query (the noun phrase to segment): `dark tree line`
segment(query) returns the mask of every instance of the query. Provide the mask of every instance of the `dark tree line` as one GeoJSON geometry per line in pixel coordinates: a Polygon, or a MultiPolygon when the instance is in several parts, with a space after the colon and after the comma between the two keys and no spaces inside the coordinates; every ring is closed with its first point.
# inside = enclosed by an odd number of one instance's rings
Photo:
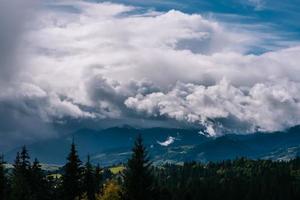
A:
{"type": "Polygon", "coordinates": [[[160,199],[181,200],[185,199],[187,200],[206,199],[215,200],[213,199],[231,200],[236,199],[243,200],[263,200],[270,199],[274,200],[295,199],[300,199],[300,158],[287,162],[274,162],[267,160],[250,160],[243,158],[232,161],[226,161],[218,163],[210,163],[205,165],[198,163],[186,163],[182,166],[174,165],[167,165],[156,171],[158,184],[164,197],[160,199]]]}
{"type": "Polygon", "coordinates": [[[275,162],[268,160],[252,160],[241,158],[231,161],[230,160],[217,163],[209,163],[205,164],[193,162],[185,163],[181,165],[169,164],[161,166],[153,166],[150,160],[146,149],[143,143],[141,136],[138,136],[134,144],[131,157],[120,174],[113,175],[98,166],[93,166],[88,155],[86,163],[82,163],[79,158],[74,142],[71,146],[70,152],[67,158],[67,162],[61,170],[61,177],[56,178],[48,175],[46,171],[42,170],[41,166],[36,158],[31,164],[29,154],[24,146],[17,154],[12,170],[8,171],[5,167],[5,163],[2,156],[0,156],[0,200],[48,200],[52,199],[63,200],[207,200],[254,200],[300,200],[300,158],[285,162],[275,162]]]}

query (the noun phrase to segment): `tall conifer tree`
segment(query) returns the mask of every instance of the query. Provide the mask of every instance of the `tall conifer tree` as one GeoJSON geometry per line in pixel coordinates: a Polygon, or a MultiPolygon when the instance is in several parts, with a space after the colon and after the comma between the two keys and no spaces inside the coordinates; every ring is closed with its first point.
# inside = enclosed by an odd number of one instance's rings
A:
{"type": "Polygon", "coordinates": [[[95,200],[95,197],[97,190],[95,171],[90,161],[90,156],[88,155],[86,164],[85,165],[83,180],[84,192],[86,193],[87,197],[88,200],[95,200]]]}
{"type": "Polygon", "coordinates": [[[148,154],[144,145],[142,139],[141,135],[139,135],[136,140],[134,144],[132,157],[128,160],[127,167],[124,173],[124,196],[126,200],[149,200],[153,199],[153,180],[151,168],[151,162],[149,161],[148,154]]]}
{"type": "Polygon", "coordinates": [[[13,172],[12,174],[11,197],[12,200],[32,200],[32,193],[31,189],[30,180],[31,167],[29,159],[30,159],[28,152],[25,146],[21,149],[21,153],[18,152],[15,160],[13,172]]]}
{"type": "Polygon", "coordinates": [[[95,171],[95,177],[96,189],[96,193],[101,194],[103,190],[102,184],[103,180],[103,175],[102,170],[99,164],[97,164],[95,171]]]}
{"type": "Polygon", "coordinates": [[[62,196],[64,200],[73,200],[77,197],[80,197],[82,193],[82,169],[81,164],[82,164],[79,158],[74,141],[72,143],[70,152],[67,158],[67,162],[65,166],[64,167],[64,172],[62,180],[62,196]]]}
{"type": "Polygon", "coordinates": [[[32,165],[31,176],[31,180],[30,178],[33,194],[33,198],[36,200],[50,200],[50,186],[47,181],[43,171],[39,162],[37,159],[35,159],[32,165]]]}
{"type": "Polygon", "coordinates": [[[0,199],[5,200],[7,199],[7,189],[8,189],[7,187],[8,185],[6,176],[5,172],[5,168],[4,164],[5,164],[4,160],[3,155],[0,155],[0,197],[1,197],[0,199]]]}

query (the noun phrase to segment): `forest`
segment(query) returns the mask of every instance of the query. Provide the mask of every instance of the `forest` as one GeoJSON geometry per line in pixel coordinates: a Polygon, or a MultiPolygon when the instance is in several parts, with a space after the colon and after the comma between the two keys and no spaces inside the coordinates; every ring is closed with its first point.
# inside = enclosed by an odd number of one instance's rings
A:
{"type": "Polygon", "coordinates": [[[215,163],[211,162],[205,163],[190,162],[181,164],[165,164],[160,166],[156,166],[152,164],[150,155],[148,153],[141,136],[137,136],[132,149],[132,154],[127,163],[124,163],[124,169],[116,173],[112,173],[107,169],[98,165],[94,166],[88,155],[85,164],[80,159],[74,143],[72,143],[69,155],[67,155],[66,163],[54,177],[53,173],[42,169],[41,163],[36,159],[32,161],[25,146],[17,153],[12,169],[7,169],[3,156],[1,156],[0,163],[0,200],[7,200],[126,200],[216,200],[220,199],[225,200],[261,200],[287,200],[300,199],[300,157],[289,161],[253,160],[245,158],[238,158],[215,163]]]}

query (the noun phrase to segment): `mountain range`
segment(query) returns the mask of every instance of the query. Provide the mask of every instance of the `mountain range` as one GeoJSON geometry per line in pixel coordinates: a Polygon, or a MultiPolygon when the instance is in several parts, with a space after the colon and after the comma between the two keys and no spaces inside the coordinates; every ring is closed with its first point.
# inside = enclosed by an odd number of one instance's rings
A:
{"type": "MultiPolygon", "coordinates": [[[[204,136],[198,129],[155,128],[139,129],[128,126],[114,127],[102,130],[81,129],[69,135],[28,145],[29,152],[32,158],[38,158],[41,163],[60,165],[64,164],[73,139],[76,144],[79,155],[84,162],[89,154],[93,162],[101,164],[103,166],[108,166],[124,162],[127,160],[131,153],[131,149],[135,138],[138,134],[141,134],[150,156],[155,164],[162,164],[167,162],[180,163],[187,161],[198,161],[202,162],[219,161],[241,157],[257,159],[288,160],[300,155],[300,125],[281,132],[265,133],[261,132],[245,135],[227,134],[227,135],[215,138],[204,136]]],[[[5,155],[8,162],[12,163],[15,157],[16,153],[20,148],[16,148],[6,153],[5,155]]]]}

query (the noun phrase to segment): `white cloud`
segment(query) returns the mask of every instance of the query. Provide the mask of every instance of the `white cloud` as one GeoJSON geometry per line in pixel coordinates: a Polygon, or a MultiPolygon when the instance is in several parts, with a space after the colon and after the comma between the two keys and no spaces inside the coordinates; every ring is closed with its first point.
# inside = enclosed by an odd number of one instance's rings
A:
{"type": "Polygon", "coordinates": [[[179,83],[169,91],[165,93],[153,93],[146,95],[139,95],[127,99],[125,103],[128,107],[147,114],[155,116],[165,116],[182,121],[196,122],[201,124],[207,128],[207,133],[213,136],[219,135],[225,133],[220,131],[228,130],[236,132],[252,132],[257,130],[264,131],[271,131],[280,130],[300,123],[300,97],[299,93],[300,89],[300,83],[291,82],[286,80],[280,80],[263,83],[258,83],[249,88],[241,88],[233,86],[225,80],[223,80],[215,85],[206,87],[202,85],[188,84],[179,83]],[[239,124],[245,124],[241,128],[239,124]]]}
{"type": "Polygon", "coordinates": [[[169,137],[168,137],[166,141],[162,142],[157,142],[159,145],[167,147],[168,146],[174,143],[176,138],[175,138],[171,136],[169,137]]]}
{"type": "MultiPolygon", "coordinates": [[[[199,15],[189,15],[176,11],[172,11],[165,13],[149,15],[129,15],[125,13],[131,11],[135,8],[109,3],[100,4],[81,2],[76,2],[71,5],[80,10],[79,14],[70,12],[54,11],[43,11],[36,23],[35,27],[27,36],[28,64],[30,69],[24,73],[26,78],[48,91],[48,93],[55,93],[59,96],[66,96],[74,102],[88,106],[96,106],[101,110],[107,110],[111,112],[105,112],[109,117],[113,116],[117,117],[121,115],[118,107],[113,103],[122,104],[119,100],[124,100],[133,93],[123,94],[127,85],[137,80],[147,79],[159,86],[166,87],[170,84],[174,83],[177,79],[194,81],[196,77],[192,77],[190,71],[184,78],[181,72],[187,67],[191,68],[201,64],[201,55],[191,53],[195,50],[208,54],[226,51],[244,50],[249,43],[257,40],[247,35],[228,31],[216,22],[207,20],[199,15]],[[189,43],[195,43],[195,49],[191,48],[189,43]],[[167,72],[170,78],[163,78],[167,72]],[[100,77],[106,77],[102,82],[100,77]],[[187,58],[191,62],[186,64],[187,58]],[[111,80],[110,84],[105,82],[111,80]],[[29,70],[31,74],[26,74],[29,70]],[[95,91],[99,94],[94,95],[95,91]]],[[[146,87],[141,85],[135,88],[139,90],[146,87]]],[[[69,5],[65,1],[63,5],[69,5]]],[[[147,85],[150,89],[153,86],[147,85]]]]}
{"type": "Polygon", "coordinates": [[[141,113],[147,113],[147,117],[160,119],[162,117],[198,124],[207,127],[207,132],[211,135],[220,135],[223,130],[248,131],[258,129],[272,131],[299,124],[299,99],[300,47],[294,47],[258,55],[248,55],[251,46],[262,44],[266,37],[271,37],[254,29],[250,31],[237,25],[230,28],[226,25],[203,17],[197,14],[187,14],[173,10],[161,13],[149,11],[143,12],[134,7],[109,3],[90,3],[82,1],[51,1],[37,13],[37,17],[28,23],[28,30],[19,44],[22,48],[22,67],[18,68],[18,78],[8,89],[0,92],[0,99],[14,99],[30,113],[36,113],[43,121],[60,120],[66,118],[99,120],[105,118],[114,119],[142,117],[141,113]]]}

